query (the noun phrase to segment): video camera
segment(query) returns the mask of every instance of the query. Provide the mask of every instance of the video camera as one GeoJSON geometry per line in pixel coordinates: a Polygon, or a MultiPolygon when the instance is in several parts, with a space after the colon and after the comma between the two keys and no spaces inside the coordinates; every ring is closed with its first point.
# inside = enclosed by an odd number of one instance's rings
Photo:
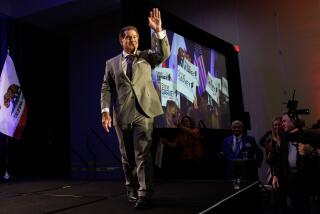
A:
{"type": "MultiPolygon", "coordinates": [[[[288,141],[295,142],[302,142],[305,137],[304,136],[302,128],[303,127],[302,123],[299,118],[299,115],[307,115],[310,113],[309,109],[297,109],[298,103],[298,101],[294,99],[295,95],[295,89],[293,93],[292,99],[287,102],[287,109],[288,109],[287,113],[291,120],[294,124],[297,129],[298,127],[298,131],[293,133],[287,133],[286,137],[288,141]]],[[[299,145],[296,143],[295,146],[299,145]]]]}
{"type": "Polygon", "coordinates": [[[295,89],[293,93],[292,99],[287,102],[288,115],[293,122],[294,124],[297,128],[301,128],[301,123],[298,116],[301,115],[308,115],[310,114],[310,110],[308,109],[297,109],[298,103],[298,101],[294,99],[295,95],[295,89]]]}

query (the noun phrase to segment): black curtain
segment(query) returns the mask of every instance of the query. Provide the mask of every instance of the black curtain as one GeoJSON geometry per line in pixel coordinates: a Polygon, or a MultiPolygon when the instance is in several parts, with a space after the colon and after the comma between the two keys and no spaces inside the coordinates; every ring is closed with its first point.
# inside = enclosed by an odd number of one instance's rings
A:
{"type": "Polygon", "coordinates": [[[7,38],[7,17],[3,15],[0,15],[0,68],[2,69],[6,54],[7,38]]]}
{"type": "Polygon", "coordinates": [[[16,69],[17,75],[29,110],[28,114],[26,127],[20,140],[9,138],[1,134],[0,139],[1,143],[0,150],[0,177],[7,169],[9,174],[16,178],[27,177],[55,177],[68,176],[70,171],[69,150],[69,115],[68,108],[69,104],[68,81],[69,77],[68,62],[68,44],[66,39],[27,24],[21,23],[4,16],[1,16],[1,27],[0,64],[2,69],[4,63],[8,47],[16,69]],[[6,146],[7,138],[9,141],[8,147],[6,146]]]}

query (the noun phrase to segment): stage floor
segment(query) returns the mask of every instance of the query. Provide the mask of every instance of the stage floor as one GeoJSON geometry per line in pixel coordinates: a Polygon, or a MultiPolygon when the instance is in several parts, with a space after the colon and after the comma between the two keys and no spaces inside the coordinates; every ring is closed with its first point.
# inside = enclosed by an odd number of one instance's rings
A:
{"type": "MultiPolygon", "coordinates": [[[[38,180],[36,181],[13,181],[0,184],[0,214],[31,214],[54,213],[65,214],[69,213],[84,214],[129,213],[138,212],[133,209],[134,204],[127,201],[122,181],[84,181],[62,180],[38,180]]],[[[202,180],[157,180],[155,187],[155,192],[153,198],[153,208],[142,212],[146,213],[177,214],[199,213],[223,203],[231,198],[241,192],[233,189],[233,185],[231,181],[202,180]]],[[[255,184],[242,185],[242,191],[255,184]]]]}

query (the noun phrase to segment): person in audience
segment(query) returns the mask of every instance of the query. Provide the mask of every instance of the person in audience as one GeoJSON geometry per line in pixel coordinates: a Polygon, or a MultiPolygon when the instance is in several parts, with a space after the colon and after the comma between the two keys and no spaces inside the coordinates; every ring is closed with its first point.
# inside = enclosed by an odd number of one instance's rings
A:
{"type": "Polygon", "coordinates": [[[194,120],[188,116],[183,116],[178,127],[179,129],[173,141],[171,142],[162,138],[161,141],[162,143],[172,148],[175,148],[177,152],[177,164],[176,169],[178,174],[180,178],[189,178],[193,176],[199,177],[201,173],[203,173],[202,169],[204,165],[204,149],[201,143],[201,137],[200,130],[195,127],[194,120]]]}
{"type": "Polygon", "coordinates": [[[299,155],[306,157],[310,157],[314,160],[315,168],[312,173],[314,184],[311,189],[311,193],[310,193],[312,198],[311,202],[313,207],[312,208],[314,213],[320,214],[320,160],[320,128],[320,120],[318,120],[317,123],[312,126],[312,129],[308,129],[303,131],[304,138],[308,139],[305,141],[309,143],[299,143],[298,146],[298,151],[299,155]]]}
{"type": "Polygon", "coordinates": [[[319,133],[313,133],[309,134],[308,131],[304,131],[298,120],[293,120],[288,113],[284,113],[282,118],[284,134],[281,138],[279,157],[276,162],[272,184],[273,188],[280,192],[283,211],[283,213],[304,214],[310,214],[310,204],[311,192],[315,187],[315,177],[316,167],[314,157],[308,154],[311,150],[310,146],[312,145],[316,147],[318,145],[317,141],[320,142],[319,133]],[[309,141],[311,145],[307,145],[309,141]]]}
{"type": "Polygon", "coordinates": [[[167,102],[165,115],[166,115],[167,128],[177,128],[179,121],[180,116],[180,112],[178,107],[176,103],[174,101],[168,100],[167,102]]]}
{"type": "Polygon", "coordinates": [[[232,178],[232,160],[239,159],[255,159],[257,164],[257,167],[260,167],[262,162],[263,154],[262,150],[260,148],[257,144],[254,137],[244,134],[244,129],[242,121],[236,120],[234,122],[233,120],[231,127],[232,135],[224,139],[223,145],[222,148],[222,153],[226,159],[227,161],[227,176],[228,178],[232,178]]]}
{"type": "Polygon", "coordinates": [[[263,136],[259,142],[259,145],[265,149],[265,157],[266,162],[269,166],[267,170],[267,183],[271,185],[272,183],[272,174],[273,176],[274,165],[279,154],[280,144],[280,134],[281,134],[283,130],[282,125],[282,118],[280,117],[275,117],[272,121],[272,126],[271,131],[269,131],[263,136]]]}
{"type": "MultiPolygon", "coordinates": [[[[282,121],[282,117],[278,116],[280,117],[275,117],[272,121],[271,125],[272,125],[271,131],[269,131],[263,136],[259,142],[259,145],[265,149],[265,159],[268,166],[267,169],[266,174],[266,178],[267,184],[272,185],[272,178],[274,174],[275,166],[276,161],[277,163],[277,158],[279,158],[280,146],[280,137],[283,132],[282,121]]],[[[271,194],[271,205],[273,209],[274,213],[280,213],[282,209],[281,196],[278,191],[272,191],[271,194]]]]}

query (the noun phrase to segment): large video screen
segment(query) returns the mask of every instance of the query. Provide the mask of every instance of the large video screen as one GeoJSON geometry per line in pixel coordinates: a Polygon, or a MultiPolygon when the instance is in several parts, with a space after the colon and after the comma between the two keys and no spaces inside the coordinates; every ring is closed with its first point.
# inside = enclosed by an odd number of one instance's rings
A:
{"type": "MultiPolygon", "coordinates": [[[[165,62],[154,69],[152,78],[158,92],[164,112],[165,113],[155,119],[155,128],[176,128],[180,120],[183,116],[190,116],[194,121],[196,126],[207,128],[222,129],[227,129],[230,125],[230,115],[229,98],[228,81],[226,67],[226,57],[217,51],[188,39],[183,36],[171,31],[167,30],[167,34],[171,47],[171,55],[165,62]]],[[[158,45],[155,38],[155,33],[151,31],[151,45],[154,50],[158,45]]]]}

